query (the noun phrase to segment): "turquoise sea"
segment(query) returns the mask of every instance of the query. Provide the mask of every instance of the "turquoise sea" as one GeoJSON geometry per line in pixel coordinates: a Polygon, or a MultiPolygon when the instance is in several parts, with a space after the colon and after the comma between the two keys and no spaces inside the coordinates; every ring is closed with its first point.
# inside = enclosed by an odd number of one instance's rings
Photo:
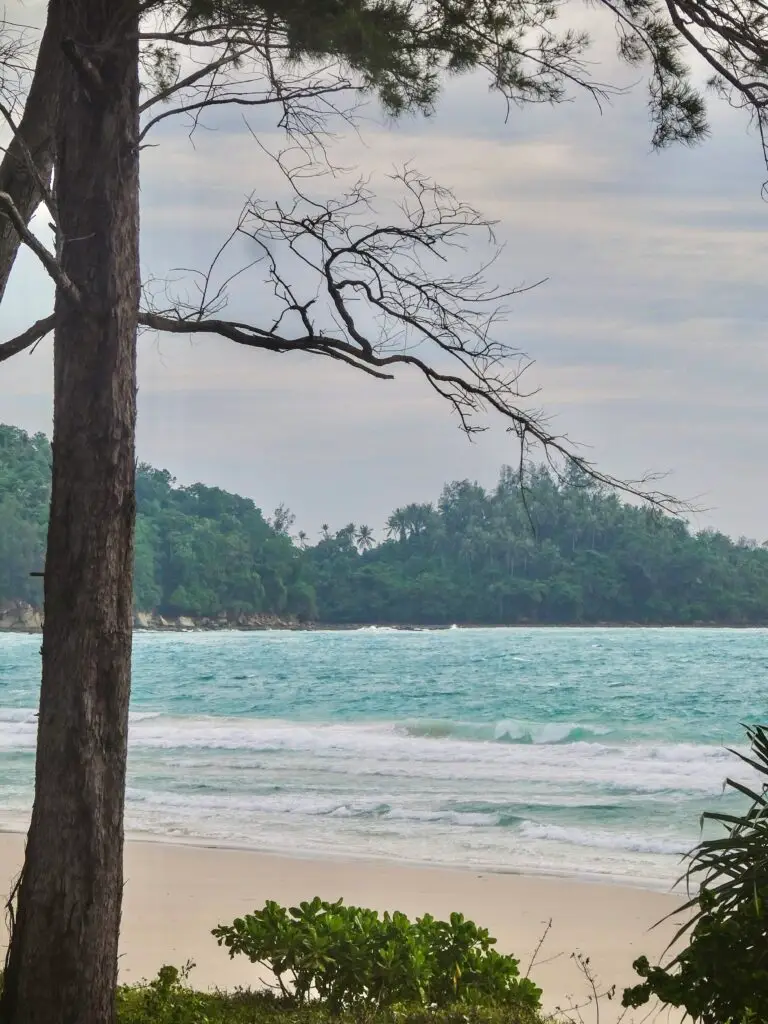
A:
{"type": "MultiPolygon", "coordinates": [[[[748,780],[751,774],[724,747],[743,744],[740,722],[768,721],[768,631],[684,629],[484,629],[401,631],[373,628],[351,632],[141,633],[135,636],[127,822],[133,834],[317,855],[359,855],[481,868],[598,877],[664,887],[680,873],[680,856],[698,837],[701,810],[722,806],[725,775],[748,780]]],[[[0,828],[25,827],[31,807],[40,637],[3,634],[0,638],[0,828]]]]}

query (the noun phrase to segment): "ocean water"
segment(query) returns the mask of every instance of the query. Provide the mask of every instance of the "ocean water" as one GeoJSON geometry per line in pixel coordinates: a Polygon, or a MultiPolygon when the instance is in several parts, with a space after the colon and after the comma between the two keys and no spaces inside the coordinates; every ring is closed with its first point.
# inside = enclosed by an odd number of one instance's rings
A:
{"type": "MultiPolygon", "coordinates": [[[[726,775],[752,782],[750,772],[725,747],[743,745],[742,722],[768,721],[768,631],[688,629],[480,629],[403,631],[370,629],[351,632],[138,633],[135,642],[126,825],[132,834],[314,855],[377,857],[493,870],[556,873],[666,887],[680,874],[681,856],[698,839],[702,809],[725,808],[732,798],[722,793],[726,775]]],[[[31,807],[40,637],[0,634],[0,828],[26,827],[31,807]]]]}

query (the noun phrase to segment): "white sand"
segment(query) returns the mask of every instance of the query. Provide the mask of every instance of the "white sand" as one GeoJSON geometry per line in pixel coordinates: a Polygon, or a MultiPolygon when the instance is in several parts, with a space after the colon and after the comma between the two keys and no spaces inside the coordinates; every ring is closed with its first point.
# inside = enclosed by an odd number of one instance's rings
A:
{"type": "MultiPolygon", "coordinates": [[[[518,955],[524,971],[550,918],[553,925],[540,955],[542,961],[530,974],[543,989],[548,1010],[565,1004],[570,996],[582,1001],[588,989],[570,955],[578,951],[588,956],[603,986],[615,984],[619,991],[636,980],[630,964],[643,952],[652,959],[660,955],[673,933],[675,920],[649,933],[654,923],[680,906],[679,897],[619,886],[556,879],[418,867],[370,861],[312,860],[248,851],[147,842],[129,842],[126,854],[126,884],[121,949],[121,979],[130,982],[153,976],[163,964],[197,963],[191,979],[198,988],[256,985],[258,978],[255,968],[243,958],[230,959],[209,933],[213,927],[262,906],[266,898],[290,905],[316,895],[380,909],[399,909],[412,916],[426,912],[442,917],[459,910],[498,937],[500,950],[518,955]]],[[[20,835],[0,834],[0,885],[6,894],[21,864],[23,840],[20,835]]],[[[620,999],[601,1008],[600,1024],[612,1024],[620,1013],[620,999]]],[[[586,1024],[596,1019],[592,1010],[584,1010],[586,1024]]]]}

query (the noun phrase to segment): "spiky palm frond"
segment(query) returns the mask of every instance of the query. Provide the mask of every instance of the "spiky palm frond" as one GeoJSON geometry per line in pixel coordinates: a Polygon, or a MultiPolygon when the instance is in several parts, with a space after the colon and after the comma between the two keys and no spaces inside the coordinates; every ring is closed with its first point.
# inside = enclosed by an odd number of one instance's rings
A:
{"type": "Polygon", "coordinates": [[[710,822],[723,827],[726,833],[715,838],[702,839],[689,856],[689,864],[681,881],[686,881],[689,894],[695,887],[695,892],[681,910],[696,910],[675,935],[669,947],[695,926],[704,914],[713,910],[728,915],[749,903],[761,908],[768,895],[768,725],[744,726],[750,745],[749,753],[728,748],[732,753],[757,773],[757,783],[751,786],[729,777],[725,782],[725,788],[746,798],[751,802],[742,814],[711,811],[703,812],[701,823],[710,822]],[[706,911],[701,899],[702,891],[707,894],[706,911]]]}

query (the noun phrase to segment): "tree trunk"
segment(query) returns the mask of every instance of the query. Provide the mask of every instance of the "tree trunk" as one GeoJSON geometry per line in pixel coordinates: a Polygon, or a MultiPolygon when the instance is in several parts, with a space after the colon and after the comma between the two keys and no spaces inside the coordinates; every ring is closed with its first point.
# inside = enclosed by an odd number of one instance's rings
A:
{"type": "MultiPolygon", "coordinates": [[[[30,221],[42,198],[37,178],[30,167],[24,151],[25,146],[35,164],[39,176],[48,186],[51,180],[55,150],[56,121],[63,69],[63,54],[61,48],[60,3],[51,2],[38,53],[35,71],[16,135],[12,139],[0,165],[0,190],[9,193],[26,224],[30,221]]],[[[0,222],[0,302],[3,297],[19,247],[19,236],[8,219],[2,218],[0,222]]]]}
{"type": "Polygon", "coordinates": [[[53,479],[45,579],[45,623],[34,806],[7,963],[0,1017],[6,1024],[108,1024],[113,1018],[123,877],[123,820],[130,679],[135,489],[136,328],[139,296],[138,237],[138,0],[52,0],[70,38],[62,85],[69,102],[62,105],[56,140],[56,175],[64,270],[82,293],[80,305],[58,290],[55,309],[53,479]]]}

